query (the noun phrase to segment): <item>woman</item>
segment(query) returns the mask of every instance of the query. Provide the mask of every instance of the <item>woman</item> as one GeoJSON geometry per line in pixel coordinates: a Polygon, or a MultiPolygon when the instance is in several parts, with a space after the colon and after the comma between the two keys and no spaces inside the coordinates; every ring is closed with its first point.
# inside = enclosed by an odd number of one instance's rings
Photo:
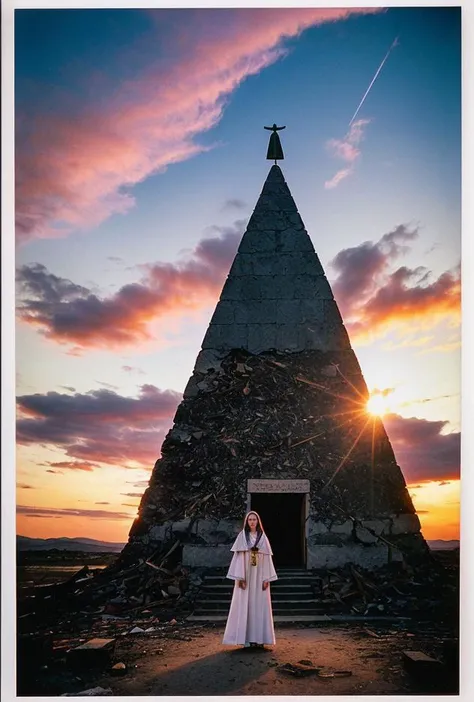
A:
{"type": "Polygon", "coordinates": [[[235,580],[232,600],[222,644],[264,647],[264,644],[275,644],[275,640],[269,582],[277,580],[272,558],[272,552],[269,541],[264,532],[260,518],[256,512],[252,511],[245,516],[243,528],[231,549],[234,554],[226,577],[235,580]]]}

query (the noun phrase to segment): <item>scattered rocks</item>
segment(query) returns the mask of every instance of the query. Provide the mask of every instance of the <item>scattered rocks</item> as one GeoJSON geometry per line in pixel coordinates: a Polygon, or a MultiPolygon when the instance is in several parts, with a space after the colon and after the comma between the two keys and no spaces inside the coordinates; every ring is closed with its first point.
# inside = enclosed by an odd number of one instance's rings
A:
{"type": "Polygon", "coordinates": [[[119,662],[112,666],[111,671],[110,671],[112,675],[123,675],[127,673],[127,668],[126,664],[122,662],[119,662]]]}
{"type": "Polygon", "coordinates": [[[87,668],[94,667],[100,667],[109,664],[115,647],[115,639],[98,638],[94,638],[70,650],[68,656],[68,661],[71,666],[87,668]]]}
{"type": "Polygon", "coordinates": [[[100,686],[92,688],[76,693],[65,693],[61,695],[61,697],[66,696],[112,696],[113,694],[111,688],[104,688],[100,686]]]}
{"type": "Polygon", "coordinates": [[[295,663],[293,664],[288,662],[284,664],[279,666],[278,666],[277,670],[282,673],[296,677],[304,677],[312,675],[318,674],[320,669],[310,665],[299,663],[295,663]]]}
{"type": "Polygon", "coordinates": [[[318,677],[323,678],[343,678],[352,676],[352,671],[346,670],[320,670],[318,673],[318,677]]]}

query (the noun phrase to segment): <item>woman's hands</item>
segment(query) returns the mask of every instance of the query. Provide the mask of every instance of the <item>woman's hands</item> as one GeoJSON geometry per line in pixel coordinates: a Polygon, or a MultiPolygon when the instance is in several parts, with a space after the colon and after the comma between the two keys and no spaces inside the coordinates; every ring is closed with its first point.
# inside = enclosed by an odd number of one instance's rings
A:
{"type": "MultiPolygon", "coordinates": [[[[242,589],[245,590],[247,585],[246,581],[244,580],[239,580],[238,586],[242,589]]],[[[269,583],[266,581],[265,580],[262,584],[262,590],[264,591],[268,589],[269,583]]]]}

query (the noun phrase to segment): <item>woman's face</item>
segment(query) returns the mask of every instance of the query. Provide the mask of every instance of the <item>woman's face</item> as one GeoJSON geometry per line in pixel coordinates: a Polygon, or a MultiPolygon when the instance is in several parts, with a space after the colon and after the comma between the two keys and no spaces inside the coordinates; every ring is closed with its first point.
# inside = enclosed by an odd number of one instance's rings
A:
{"type": "Polygon", "coordinates": [[[255,514],[251,513],[248,517],[247,522],[249,526],[251,531],[253,531],[257,528],[258,520],[257,516],[255,514]]]}

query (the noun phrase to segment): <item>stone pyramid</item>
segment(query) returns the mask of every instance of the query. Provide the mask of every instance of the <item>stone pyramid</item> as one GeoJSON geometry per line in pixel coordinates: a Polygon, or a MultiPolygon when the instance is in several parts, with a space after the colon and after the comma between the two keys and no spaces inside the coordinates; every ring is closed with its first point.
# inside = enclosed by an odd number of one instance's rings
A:
{"type": "Polygon", "coordinates": [[[370,568],[423,555],[427,548],[420,531],[420,524],[382,422],[366,414],[367,388],[328,281],[279,166],[272,166],[225,283],[182,400],[153,471],[121,559],[129,561],[164,553],[172,545],[185,567],[224,567],[230,560],[230,546],[241,527],[243,514],[251,507],[259,512],[272,544],[276,565],[305,568],[334,567],[352,563],[370,568]]]}

